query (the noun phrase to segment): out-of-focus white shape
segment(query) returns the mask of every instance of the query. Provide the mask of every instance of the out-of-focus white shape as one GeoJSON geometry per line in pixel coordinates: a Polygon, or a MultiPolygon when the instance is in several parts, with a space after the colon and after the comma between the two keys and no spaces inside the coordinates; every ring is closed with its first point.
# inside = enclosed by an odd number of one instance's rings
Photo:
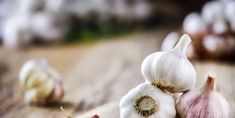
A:
{"type": "Polygon", "coordinates": [[[222,20],[218,20],[212,25],[212,29],[214,33],[219,34],[223,33],[227,31],[228,31],[228,24],[227,26],[226,21],[221,19],[222,20]]]}
{"type": "Polygon", "coordinates": [[[184,31],[190,34],[194,35],[199,33],[206,32],[207,28],[205,27],[207,27],[205,22],[204,22],[199,14],[194,12],[195,13],[189,13],[191,14],[187,15],[185,19],[184,18],[183,27],[184,31]]]}
{"type": "Polygon", "coordinates": [[[230,1],[226,1],[225,4],[225,15],[227,20],[229,21],[230,25],[230,26],[233,32],[234,31],[235,33],[235,1],[233,0],[228,0],[230,1]]]}
{"type": "Polygon", "coordinates": [[[62,34],[63,36],[63,32],[62,30],[58,25],[57,23],[56,25],[56,19],[52,16],[48,14],[41,12],[36,14],[35,14],[32,19],[32,29],[34,33],[38,36],[42,38],[42,40],[49,42],[59,40],[61,40],[62,34]]]}
{"type": "Polygon", "coordinates": [[[224,9],[223,2],[219,1],[212,1],[207,3],[203,6],[202,11],[202,17],[205,22],[209,24],[211,24],[215,22],[215,21],[219,19],[223,19],[224,15],[223,11],[224,9]]]}
{"type": "Polygon", "coordinates": [[[8,48],[17,48],[27,44],[30,43],[32,36],[32,34],[30,28],[31,22],[29,18],[29,16],[25,15],[17,15],[12,17],[7,20],[6,21],[4,26],[3,27],[3,45],[8,48]]]}
{"type": "Polygon", "coordinates": [[[228,27],[226,23],[224,12],[225,2],[221,1],[211,1],[213,2],[209,2],[205,5],[204,6],[202,10],[202,17],[205,22],[210,25],[212,25],[212,31],[215,33],[220,34],[226,32],[228,29],[228,27]]]}
{"type": "Polygon", "coordinates": [[[66,2],[66,0],[47,0],[45,4],[45,9],[54,13],[58,13],[58,12],[62,11],[63,7],[63,6],[66,2]]]}
{"type": "Polygon", "coordinates": [[[143,19],[149,16],[150,10],[151,10],[149,4],[145,3],[147,2],[142,0],[141,1],[137,1],[135,5],[134,4],[133,13],[135,17],[136,15],[136,18],[143,19]]]}
{"type": "Polygon", "coordinates": [[[119,17],[119,19],[130,19],[131,16],[130,9],[126,3],[125,5],[125,1],[121,0],[114,0],[113,7],[114,8],[110,10],[112,10],[111,14],[115,14],[114,15],[119,17]]]}
{"type": "Polygon", "coordinates": [[[219,49],[219,44],[222,43],[220,42],[224,40],[219,37],[214,35],[208,35],[204,37],[203,44],[204,46],[207,50],[208,51],[211,53],[216,53],[219,49]]]}
{"type": "Polygon", "coordinates": [[[32,13],[41,8],[43,8],[44,4],[45,4],[45,0],[20,0],[19,3],[19,7],[16,12],[22,14],[28,14],[32,13]]]}
{"type": "Polygon", "coordinates": [[[167,35],[162,43],[161,50],[166,51],[173,49],[178,41],[180,37],[178,33],[176,32],[171,32],[171,33],[167,35]]]}

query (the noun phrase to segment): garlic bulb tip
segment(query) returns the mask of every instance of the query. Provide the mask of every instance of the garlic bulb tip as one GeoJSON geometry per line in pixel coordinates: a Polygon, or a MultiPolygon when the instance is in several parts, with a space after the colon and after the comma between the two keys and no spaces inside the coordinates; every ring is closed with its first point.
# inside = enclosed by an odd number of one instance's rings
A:
{"type": "Polygon", "coordinates": [[[176,46],[174,47],[185,54],[188,46],[190,44],[191,40],[190,36],[186,34],[184,34],[180,39],[176,46]]]}

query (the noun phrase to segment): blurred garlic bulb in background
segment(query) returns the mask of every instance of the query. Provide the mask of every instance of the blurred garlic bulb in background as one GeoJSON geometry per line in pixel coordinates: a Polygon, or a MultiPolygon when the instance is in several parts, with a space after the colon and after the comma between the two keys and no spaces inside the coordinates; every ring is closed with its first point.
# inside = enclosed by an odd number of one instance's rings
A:
{"type": "Polygon", "coordinates": [[[32,23],[32,30],[34,33],[36,35],[41,38],[44,42],[54,42],[59,41],[61,40],[63,35],[63,30],[61,26],[60,28],[60,24],[56,21],[55,17],[52,16],[46,13],[40,12],[38,13],[34,15],[33,14],[32,23]]]}
{"type": "Polygon", "coordinates": [[[59,102],[63,99],[64,93],[64,91],[60,77],[56,71],[48,65],[47,61],[45,60],[30,60],[25,63],[22,68],[19,75],[19,79],[21,87],[24,89],[25,93],[25,102],[28,103],[39,104],[43,104],[51,102],[59,102]]]}
{"type": "Polygon", "coordinates": [[[215,79],[213,75],[209,75],[207,80],[205,84],[202,88],[197,89],[193,89],[181,95],[177,103],[176,104],[177,111],[181,118],[228,118],[229,114],[229,105],[225,98],[220,94],[214,90],[215,85],[215,79]]]}
{"type": "Polygon", "coordinates": [[[206,23],[202,20],[201,16],[197,13],[191,13],[185,17],[183,24],[183,28],[185,32],[190,34],[190,35],[205,34],[203,33],[207,32],[207,27],[206,23]]]}
{"type": "Polygon", "coordinates": [[[120,107],[120,118],[175,118],[176,114],[174,102],[173,97],[165,93],[161,90],[147,83],[143,83],[132,89],[121,99],[119,107],[120,107]]]}
{"type": "Polygon", "coordinates": [[[234,21],[235,17],[235,1],[233,0],[229,0],[225,2],[225,14],[226,18],[229,22],[231,26],[230,27],[233,32],[235,32],[235,19],[234,21]]]}
{"type": "Polygon", "coordinates": [[[224,37],[215,35],[208,35],[204,37],[202,44],[204,48],[205,48],[208,53],[209,56],[215,57],[218,56],[216,57],[223,55],[221,56],[232,55],[234,53],[235,49],[235,38],[232,36],[228,36],[224,37]]]}
{"type": "Polygon", "coordinates": [[[142,63],[141,68],[142,75],[144,76],[145,80],[154,85],[160,88],[169,92],[181,92],[186,91],[194,87],[196,80],[196,73],[194,68],[190,62],[185,55],[187,48],[191,41],[190,37],[187,35],[183,35],[180,39],[180,40],[174,48],[168,51],[157,52],[150,55],[146,57],[142,63]]]}
{"type": "Polygon", "coordinates": [[[31,23],[30,19],[28,15],[16,15],[12,17],[5,21],[5,23],[3,27],[3,45],[8,48],[17,48],[22,47],[30,43],[31,41],[32,35],[31,28],[30,30],[31,23]]]}
{"type": "Polygon", "coordinates": [[[225,6],[223,1],[212,1],[207,3],[203,6],[202,13],[202,17],[205,22],[210,26],[211,24],[211,30],[215,33],[220,34],[225,32],[228,31],[228,26],[227,26],[225,17],[224,12],[224,6],[225,6]]]}

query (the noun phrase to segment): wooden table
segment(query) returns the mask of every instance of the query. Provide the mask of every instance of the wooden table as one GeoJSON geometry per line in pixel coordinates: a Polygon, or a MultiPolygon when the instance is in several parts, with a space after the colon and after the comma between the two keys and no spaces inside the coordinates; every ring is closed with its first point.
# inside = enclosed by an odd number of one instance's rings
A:
{"type": "MultiPolygon", "coordinates": [[[[89,118],[96,114],[103,118],[119,118],[119,110],[118,106],[120,98],[127,93],[127,91],[144,81],[140,72],[140,66],[143,59],[149,54],[159,50],[163,38],[172,28],[161,29],[149,32],[141,32],[126,36],[118,37],[114,40],[102,41],[90,44],[77,44],[73,45],[69,44],[53,47],[35,47],[25,51],[18,51],[8,50],[1,48],[0,53],[0,117],[9,118],[66,118],[65,114],[60,110],[60,106],[63,106],[66,111],[79,118],[89,118]],[[39,106],[32,106],[28,105],[23,102],[23,92],[19,86],[18,77],[18,72],[25,61],[32,58],[44,58],[48,59],[49,63],[59,71],[63,77],[63,81],[66,94],[63,103],[55,105],[39,106]]],[[[217,72],[217,90],[226,97],[230,104],[231,111],[230,118],[235,117],[235,65],[230,63],[220,62],[210,62],[206,61],[202,62],[197,61],[193,61],[197,74],[197,86],[206,79],[207,72],[210,70],[217,72]]]]}

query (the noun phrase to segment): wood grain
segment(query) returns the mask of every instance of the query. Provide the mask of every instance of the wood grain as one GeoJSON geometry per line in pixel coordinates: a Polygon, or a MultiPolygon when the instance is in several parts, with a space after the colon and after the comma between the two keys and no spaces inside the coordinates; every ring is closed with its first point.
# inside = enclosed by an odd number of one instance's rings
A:
{"type": "MultiPolygon", "coordinates": [[[[128,36],[119,37],[114,40],[97,42],[92,44],[80,45],[65,45],[53,47],[49,47],[39,48],[41,47],[32,48],[27,51],[20,51],[8,50],[1,48],[0,53],[0,66],[0,117],[7,118],[66,118],[66,115],[59,109],[62,105],[65,111],[79,118],[90,118],[97,114],[101,118],[119,118],[119,110],[118,106],[120,98],[127,93],[127,91],[144,81],[140,72],[140,65],[143,59],[149,54],[159,50],[163,37],[172,29],[168,28],[149,32],[138,33],[128,36]],[[56,68],[62,75],[66,94],[64,100],[61,104],[53,104],[45,106],[32,106],[23,103],[23,92],[19,86],[18,77],[18,72],[25,61],[32,58],[46,58],[52,66],[56,68]]],[[[198,80],[197,85],[198,87],[206,78],[207,72],[210,70],[217,72],[217,90],[226,97],[230,104],[231,111],[230,118],[235,117],[235,71],[235,65],[230,63],[210,61],[198,62],[200,61],[193,61],[193,65],[195,66],[198,80]]]]}

